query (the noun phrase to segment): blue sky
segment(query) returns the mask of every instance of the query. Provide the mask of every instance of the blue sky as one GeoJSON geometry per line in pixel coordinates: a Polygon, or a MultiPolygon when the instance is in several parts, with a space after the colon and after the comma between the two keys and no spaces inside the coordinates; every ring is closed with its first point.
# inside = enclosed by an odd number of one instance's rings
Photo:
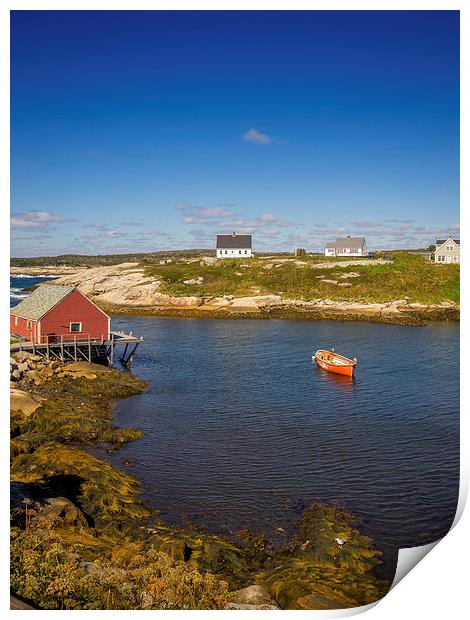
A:
{"type": "Polygon", "coordinates": [[[11,20],[11,194],[12,256],[143,251],[214,246],[217,232],[253,232],[255,251],[291,250],[296,226],[301,245],[315,251],[338,235],[365,235],[370,248],[423,246],[448,233],[458,236],[459,212],[459,17],[456,11],[198,11],[14,11],[11,20]]]}

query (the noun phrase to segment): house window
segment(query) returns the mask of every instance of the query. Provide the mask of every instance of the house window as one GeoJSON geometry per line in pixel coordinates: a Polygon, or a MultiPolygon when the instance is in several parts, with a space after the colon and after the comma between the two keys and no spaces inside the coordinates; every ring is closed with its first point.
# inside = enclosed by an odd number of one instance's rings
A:
{"type": "Polygon", "coordinates": [[[242,253],[242,252],[240,249],[239,252],[240,256],[242,253]]]}
{"type": "Polygon", "coordinates": [[[452,251],[453,249],[453,245],[446,245],[446,251],[452,251]]]}
{"type": "Polygon", "coordinates": [[[15,316],[14,323],[15,326],[18,326],[18,318],[19,317],[15,316]]]}
{"type": "Polygon", "coordinates": [[[247,250],[245,250],[245,254],[247,254],[247,250]]]}
{"type": "Polygon", "coordinates": [[[453,257],[453,261],[456,262],[458,261],[458,256],[454,255],[453,257]]]}
{"type": "Polygon", "coordinates": [[[31,330],[31,322],[29,319],[27,322],[27,329],[30,330],[31,330]]]}
{"type": "Polygon", "coordinates": [[[227,252],[229,251],[225,250],[225,254],[229,253],[227,252]]]}
{"type": "Polygon", "coordinates": [[[82,330],[82,323],[80,322],[71,322],[70,325],[70,332],[81,332],[82,330]]]}

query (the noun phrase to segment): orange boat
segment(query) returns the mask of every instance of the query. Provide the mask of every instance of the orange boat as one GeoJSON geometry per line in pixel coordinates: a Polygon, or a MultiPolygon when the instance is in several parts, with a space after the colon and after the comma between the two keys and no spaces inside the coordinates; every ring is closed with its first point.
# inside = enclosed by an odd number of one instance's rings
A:
{"type": "Polygon", "coordinates": [[[322,369],[335,373],[348,376],[353,376],[357,363],[356,358],[350,359],[338,354],[332,349],[331,351],[323,350],[317,350],[312,359],[315,359],[317,363],[322,369]]]}

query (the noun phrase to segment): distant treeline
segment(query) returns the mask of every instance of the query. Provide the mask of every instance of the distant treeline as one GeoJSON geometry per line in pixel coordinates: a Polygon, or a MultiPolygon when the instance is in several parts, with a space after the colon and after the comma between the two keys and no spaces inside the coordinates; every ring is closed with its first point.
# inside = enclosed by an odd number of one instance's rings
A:
{"type": "MultiPolygon", "coordinates": [[[[79,267],[108,266],[114,265],[126,262],[153,263],[166,259],[176,259],[193,258],[199,256],[215,256],[215,249],[197,248],[195,249],[188,249],[161,251],[146,253],[113,254],[105,255],[90,255],[66,254],[55,256],[48,256],[24,258],[10,258],[10,265],[16,267],[66,266],[79,267]]],[[[257,256],[269,255],[284,256],[292,256],[292,252],[256,252],[257,256]]]]}
{"type": "Polygon", "coordinates": [[[131,253],[125,254],[91,255],[67,254],[55,256],[47,256],[27,258],[11,258],[10,262],[11,266],[20,267],[30,266],[34,267],[39,266],[101,266],[114,265],[126,262],[152,262],[169,258],[177,259],[182,258],[189,258],[202,255],[215,256],[215,251],[211,249],[183,249],[181,250],[159,251],[148,253],[131,253]]]}
{"type": "MultiPolygon", "coordinates": [[[[56,256],[47,256],[27,258],[11,258],[10,265],[17,267],[28,267],[61,266],[84,267],[115,265],[126,262],[153,263],[166,259],[178,259],[191,258],[199,256],[215,256],[215,250],[204,248],[159,251],[148,253],[139,253],[96,255],[65,254],[56,256]]],[[[390,258],[393,251],[377,251],[368,253],[370,258],[390,258]]],[[[292,256],[293,252],[256,252],[255,256],[292,256]]],[[[405,250],[394,250],[393,253],[403,254],[417,252],[428,252],[434,249],[434,246],[425,249],[405,250]]],[[[299,257],[307,255],[305,250],[301,249],[296,253],[299,257]]],[[[323,252],[308,253],[317,256],[322,256],[323,252]]]]}

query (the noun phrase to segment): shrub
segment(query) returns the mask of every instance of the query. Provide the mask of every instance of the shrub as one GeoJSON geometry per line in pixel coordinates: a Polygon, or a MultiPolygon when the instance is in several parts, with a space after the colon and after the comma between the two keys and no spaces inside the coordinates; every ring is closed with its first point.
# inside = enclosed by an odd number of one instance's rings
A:
{"type": "Polygon", "coordinates": [[[43,515],[39,509],[30,509],[26,529],[11,528],[11,588],[20,595],[33,600],[43,609],[221,609],[226,605],[228,587],[226,582],[209,573],[201,573],[192,562],[173,561],[167,554],[151,549],[144,554],[136,547],[133,554],[122,560],[99,558],[93,562],[85,562],[79,555],[80,545],[67,543],[63,528],[57,528],[57,518],[43,515]]]}

